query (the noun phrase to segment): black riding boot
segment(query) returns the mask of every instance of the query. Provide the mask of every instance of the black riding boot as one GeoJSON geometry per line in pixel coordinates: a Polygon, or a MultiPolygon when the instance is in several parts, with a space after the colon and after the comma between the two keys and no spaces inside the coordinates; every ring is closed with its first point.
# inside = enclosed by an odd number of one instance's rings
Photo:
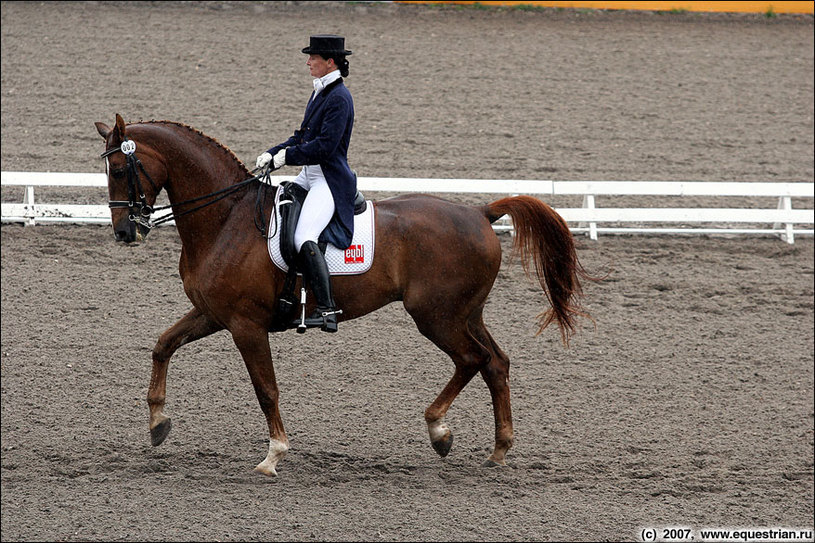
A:
{"type": "Polygon", "coordinates": [[[299,253],[299,262],[304,278],[310,286],[316,301],[317,307],[310,317],[306,318],[305,323],[308,328],[319,326],[325,332],[337,332],[337,314],[341,312],[337,310],[333,299],[328,268],[324,257],[317,244],[311,241],[307,241],[303,244],[299,253]]]}

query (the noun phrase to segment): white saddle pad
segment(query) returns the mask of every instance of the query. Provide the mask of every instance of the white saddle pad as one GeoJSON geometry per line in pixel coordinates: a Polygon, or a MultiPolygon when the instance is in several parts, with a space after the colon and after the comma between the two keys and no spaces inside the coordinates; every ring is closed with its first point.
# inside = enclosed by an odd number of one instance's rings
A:
{"type": "MultiPolygon", "coordinates": [[[[352,243],[348,249],[342,250],[330,244],[326,248],[325,258],[331,275],[350,275],[361,274],[369,270],[374,259],[375,239],[375,216],[373,203],[368,200],[365,212],[354,216],[354,233],[352,243]]],[[[288,271],[288,266],[283,259],[280,249],[280,230],[281,219],[278,207],[278,202],[281,191],[278,191],[275,200],[275,214],[270,221],[269,232],[273,234],[268,240],[268,250],[273,262],[284,271],[288,271]]]]}

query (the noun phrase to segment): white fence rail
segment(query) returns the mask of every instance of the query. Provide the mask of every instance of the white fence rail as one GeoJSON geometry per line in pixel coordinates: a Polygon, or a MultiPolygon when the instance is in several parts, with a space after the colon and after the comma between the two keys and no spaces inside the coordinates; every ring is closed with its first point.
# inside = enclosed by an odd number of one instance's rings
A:
{"type": "MultiPolygon", "coordinates": [[[[358,186],[362,192],[393,192],[523,194],[547,196],[582,195],[582,208],[556,208],[575,233],[586,233],[595,241],[600,233],[684,234],[688,233],[776,235],[793,244],[795,235],[813,235],[815,219],[812,203],[815,193],[815,183],[690,182],[495,180],[359,177],[358,186]],[[652,207],[627,208],[599,207],[596,199],[600,196],[640,196],[673,197],[677,196],[770,198],[778,203],[774,208],[758,208],[686,207],[682,208],[652,207]],[[806,200],[806,208],[793,209],[793,198],[806,200]],[[716,227],[699,226],[708,223],[716,227]]],[[[3,171],[2,186],[24,186],[23,202],[2,203],[2,221],[30,224],[59,222],[78,223],[110,223],[110,212],[106,205],[48,204],[35,202],[34,187],[107,187],[106,174],[18,172],[3,171]]],[[[495,230],[512,230],[511,221],[506,217],[494,225],[495,230]]],[[[275,181],[291,180],[294,176],[276,176],[275,181]]]]}

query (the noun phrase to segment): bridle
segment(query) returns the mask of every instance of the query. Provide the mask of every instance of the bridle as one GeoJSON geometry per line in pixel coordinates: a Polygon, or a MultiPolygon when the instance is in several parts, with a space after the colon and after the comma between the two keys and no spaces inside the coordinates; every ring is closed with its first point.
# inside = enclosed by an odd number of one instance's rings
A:
{"type": "Polygon", "coordinates": [[[266,238],[266,228],[263,220],[264,214],[260,188],[264,185],[276,186],[271,183],[270,173],[274,168],[270,166],[254,170],[250,173],[261,172],[245,180],[220,190],[205,195],[180,202],[173,205],[154,207],[148,204],[141,182],[139,172],[144,174],[157,196],[160,191],[139,159],[135,155],[136,143],[125,137],[121,145],[107,150],[99,156],[104,159],[115,153],[121,152],[125,155],[127,162],[126,170],[127,180],[128,200],[109,200],[110,209],[125,208],[129,210],[129,220],[149,230],[159,225],[208,206],[232,194],[249,183],[256,181],[260,182],[256,204],[255,226],[266,238]],[[169,213],[154,221],[150,217],[155,212],[202,201],[209,198],[213,199],[179,213],[169,213]],[[261,218],[258,222],[258,213],[261,218]]]}
{"type": "Polygon", "coordinates": [[[139,175],[139,170],[142,171],[157,195],[159,191],[152,179],[141,162],[135,155],[136,143],[125,138],[120,147],[107,150],[100,156],[105,158],[120,151],[125,155],[127,162],[126,174],[127,178],[128,201],[121,201],[113,200],[109,201],[109,208],[129,208],[129,220],[149,229],[153,227],[150,218],[155,209],[148,204],[142,186],[139,175]]]}

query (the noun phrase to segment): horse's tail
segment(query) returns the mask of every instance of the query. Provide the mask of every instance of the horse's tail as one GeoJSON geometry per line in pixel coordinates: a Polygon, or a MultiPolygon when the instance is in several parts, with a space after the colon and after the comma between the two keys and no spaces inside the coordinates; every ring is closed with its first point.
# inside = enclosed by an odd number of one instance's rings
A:
{"type": "Polygon", "coordinates": [[[541,200],[528,196],[517,196],[500,199],[483,207],[486,218],[492,223],[507,214],[511,217],[515,233],[513,251],[513,256],[520,255],[523,269],[531,279],[529,260],[534,261],[535,275],[552,307],[538,316],[540,327],[538,334],[554,321],[558,324],[563,342],[566,346],[576,330],[576,318],[580,316],[592,319],[581,306],[582,289],[580,278],[594,280],[584,269],[578,259],[572,235],[564,219],[553,209],[541,200]]]}

